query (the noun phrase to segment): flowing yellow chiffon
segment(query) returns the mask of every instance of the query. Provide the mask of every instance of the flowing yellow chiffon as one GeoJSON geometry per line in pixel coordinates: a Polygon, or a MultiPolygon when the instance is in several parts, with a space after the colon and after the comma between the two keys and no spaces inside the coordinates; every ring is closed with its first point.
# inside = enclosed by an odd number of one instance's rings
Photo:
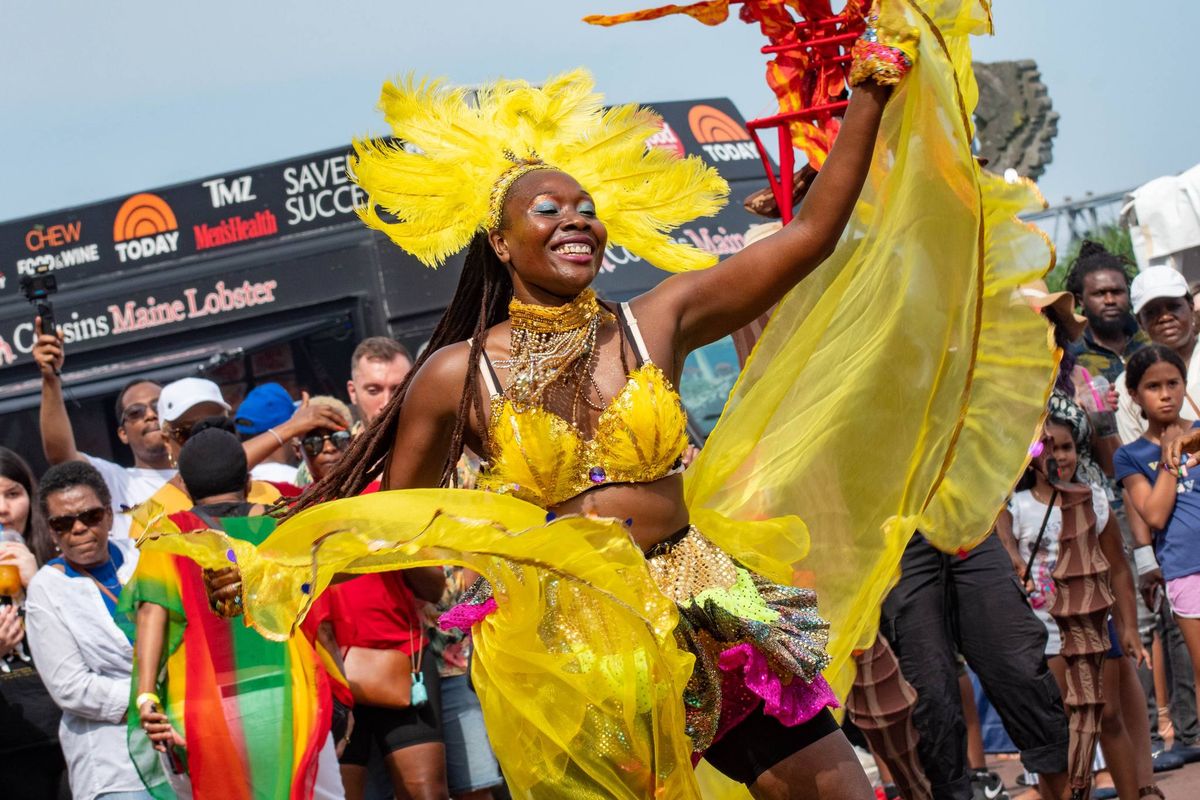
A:
{"type": "MultiPolygon", "coordinates": [[[[842,698],[852,682],[854,649],[868,647],[876,632],[880,603],[895,580],[902,548],[917,529],[948,552],[970,547],[985,537],[1023,467],[1050,388],[1054,359],[1043,319],[1011,298],[1017,285],[1045,274],[1054,258],[1047,241],[1014,217],[1042,203],[1031,183],[1008,184],[980,170],[972,156],[970,116],[976,96],[967,37],[990,29],[988,6],[981,0],[895,0],[883,3],[881,29],[912,29],[919,41],[914,67],[887,105],[868,182],[836,253],[782,301],[753,353],[698,461],[685,474],[685,494],[694,524],[741,562],[777,581],[815,587],[831,627],[829,681],[842,698]]],[[[693,798],[701,796],[683,729],[682,692],[693,663],[671,636],[678,614],[651,581],[642,555],[617,521],[569,517],[547,522],[546,511],[510,497],[463,490],[402,490],[337,501],[308,510],[283,524],[256,550],[213,533],[176,536],[151,519],[141,546],[181,554],[212,567],[227,566],[231,547],[243,573],[247,621],[268,636],[286,636],[336,572],[366,572],[437,563],[461,563],[483,574],[495,588],[497,611],[475,626],[474,678],[492,742],[515,797],[693,798]]],[[[746,795],[710,769],[703,774],[705,797],[746,795]]]]}

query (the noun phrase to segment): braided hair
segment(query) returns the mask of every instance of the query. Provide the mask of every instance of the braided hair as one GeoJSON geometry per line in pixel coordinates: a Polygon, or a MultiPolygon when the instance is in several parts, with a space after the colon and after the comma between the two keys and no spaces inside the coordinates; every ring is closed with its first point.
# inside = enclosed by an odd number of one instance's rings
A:
{"type": "Polygon", "coordinates": [[[1092,240],[1085,240],[1066,278],[1065,289],[1078,298],[1082,297],[1084,280],[1087,275],[1102,271],[1114,271],[1122,275],[1128,291],[1130,280],[1130,271],[1132,264],[1126,257],[1111,252],[1102,245],[1092,240]]]}
{"type": "Polygon", "coordinates": [[[324,501],[354,496],[362,492],[376,474],[385,468],[395,436],[400,412],[413,377],[434,352],[449,345],[471,339],[467,370],[458,411],[440,482],[442,486],[450,486],[457,476],[456,465],[462,453],[464,436],[471,408],[483,417],[483,402],[476,377],[487,329],[506,319],[513,289],[506,269],[493,250],[485,233],[479,232],[469,245],[464,264],[454,296],[435,328],[428,344],[399,388],[368,429],[358,436],[336,466],[300,497],[287,516],[324,501]]]}

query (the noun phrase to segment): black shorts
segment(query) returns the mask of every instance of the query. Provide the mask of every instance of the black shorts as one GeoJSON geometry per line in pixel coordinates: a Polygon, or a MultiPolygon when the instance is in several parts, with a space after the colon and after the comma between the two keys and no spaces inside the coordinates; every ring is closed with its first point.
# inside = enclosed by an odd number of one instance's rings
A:
{"type": "Polygon", "coordinates": [[[726,776],[748,786],[753,784],[760,775],[787,758],[839,729],[829,709],[825,708],[809,721],[795,726],[787,726],[774,717],[766,714],[761,703],[747,718],[730,730],[704,753],[704,758],[726,776]]]}
{"type": "Polygon", "coordinates": [[[421,706],[398,709],[357,704],[353,709],[354,727],[349,741],[338,762],[345,765],[367,766],[373,745],[377,746],[384,757],[400,749],[421,744],[443,741],[440,687],[437,670],[437,660],[427,651],[422,657],[422,669],[428,700],[421,706]]]}

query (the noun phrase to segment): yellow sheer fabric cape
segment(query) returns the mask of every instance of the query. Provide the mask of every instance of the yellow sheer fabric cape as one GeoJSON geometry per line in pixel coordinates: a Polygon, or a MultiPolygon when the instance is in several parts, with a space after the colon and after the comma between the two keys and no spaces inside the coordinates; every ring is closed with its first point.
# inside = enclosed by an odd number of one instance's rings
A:
{"type": "MultiPolygon", "coordinates": [[[[1032,184],[1007,184],[979,170],[972,156],[970,117],[976,98],[967,37],[991,26],[982,0],[894,0],[883,3],[881,29],[914,31],[918,39],[916,64],[888,105],[867,185],[836,253],[783,300],[760,340],[699,460],[685,474],[686,497],[695,524],[737,559],[774,580],[815,587],[831,628],[829,682],[843,698],[852,680],[853,650],[868,646],[876,632],[879,604],[896,577],[900,553],[916,529],[949,552],[970,547],[985,536],[1024,465],[1049,389],[1055,361],[1043,319],[1011,297],[1017,285],[1044,274],[1053,259],[1048,243],[1014,217],[1042,203],[1032,184]]],[[[267,635],[286,636],[336,572],[365,572],[436,563],[460,563],[481,572],[495,587],[497,611],[475,627],[474,678],[494,746],[515,797],[689,798],[701,796],[683,729],[681,694],[693,661],[672,639],[677,610],[653,586],[641,554],[616,521],[570,517],[547,522],[544,510],[510,497],[462,490],[404,490],[337,501],[307,511],[280,526],[256,551],[215,533],[156,537],[152,519],[141,546],[187,555],[208,566],[225,566],[231,546],[243,572],[248,620],[267,635]]],[[[706,797],[744,793],[710,770],[702,775],[706,797]]]]}

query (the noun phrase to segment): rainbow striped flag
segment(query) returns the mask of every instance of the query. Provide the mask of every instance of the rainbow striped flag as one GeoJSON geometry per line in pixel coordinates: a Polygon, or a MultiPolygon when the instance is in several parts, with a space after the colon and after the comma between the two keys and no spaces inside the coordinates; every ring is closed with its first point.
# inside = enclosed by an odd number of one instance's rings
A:
{"type": "MultiPolygon", "coordinates": [[[[331,712],[331,680],[312,643],[301,634],[282,642],[268,640],[247,626],[243,618],[227,619],[210,610],[199,565],[187,558],[143,550],[134,576],[123,591],[118,611],[119,622],[133,639],[138,606],[148,602],[168,610],[168,623],[158,685],[168,718],[187,743],[179,754],[196,797],[235,800],[304,800],[311,797],[318,755],[329,735],[331,712]]],[[[153,797],[168,800],[176,797],[167,773],[170,768],[142,730],[133,698],[139,681],[135,664],[128,720],[128,750],[153,797]]],[[[271,517],[221,518],[220,523],[227,535],[258,545],[275,527],[271,517]]],[[[154,534],[173,527],[185,533],[209,528],[197,516],[184,512],[152,520],[154,534]]]]}

